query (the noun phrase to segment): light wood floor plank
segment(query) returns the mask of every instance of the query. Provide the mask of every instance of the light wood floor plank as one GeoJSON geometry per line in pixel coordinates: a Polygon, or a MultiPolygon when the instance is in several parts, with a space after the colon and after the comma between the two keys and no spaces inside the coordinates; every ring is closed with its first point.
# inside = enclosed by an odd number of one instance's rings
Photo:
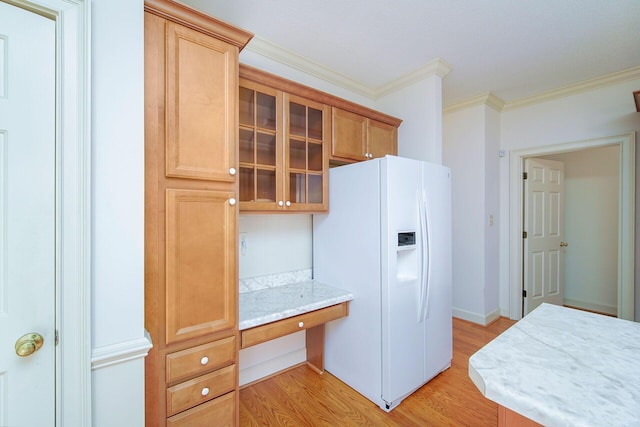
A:
{"type": "Polygon", "coordinates": [[[416,426],[472,426],[477,427],[497,425],[497,404],[483,397],[468,377],[468,360],[471,355],[515,322],[505,318],[501,318],[486,327],[453,318],[453,357],[452,366],[407,398],[390,413],[384,412],[371,402],[327,372],[319,375],[306,366],[300,366],[244,388],[240,391],[240,422],[242,426],[416,426]]]}

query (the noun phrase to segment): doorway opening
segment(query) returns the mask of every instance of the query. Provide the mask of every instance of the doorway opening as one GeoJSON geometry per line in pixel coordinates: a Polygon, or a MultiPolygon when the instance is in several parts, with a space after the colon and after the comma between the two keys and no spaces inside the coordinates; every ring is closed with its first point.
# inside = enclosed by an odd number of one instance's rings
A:
{"type": "Polygon", "coordinates": [[[510,318],[519,320],[523,315],[522,295],[523,249],[522,241],[523,231],[522,219],[523,211],[523,194],[521,180],[525,158],[549,156],[581,151],[601,147],[618,146],[619,188],[618,194],[617,233],[617,302],[616,313],[617,317],[630,320],[634,319],[634,243],[635,181],[635,133],[617,136],[514,151],[511,153],[510,166],[510,260],[509,283],[510,318]]]}

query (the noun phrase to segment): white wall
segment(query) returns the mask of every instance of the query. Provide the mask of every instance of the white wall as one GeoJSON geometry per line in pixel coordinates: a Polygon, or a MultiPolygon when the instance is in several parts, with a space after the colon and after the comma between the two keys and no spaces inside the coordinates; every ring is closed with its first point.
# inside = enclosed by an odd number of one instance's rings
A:
{"type": "MultiPolygon", "coordinates": [[[[604,137],[640,131],[640,113],[636,113],[632,92],[640,87],[640,79],[632,80],[564,97],[503,112],[501,119],[501,148],[509,152],[515,149],[527,149],[604,137]]],[[[509,162],[505,161],[500,163],[500,215],[502,219],[500,226],[500,244],[501,248],[500,273],[500,305],[503,312],[508,312],[509,298],[509,207],[509,162]]],[[[635,303],[635,319],[640,320],[640,303],[639,270],[636,266],[635,303]]],[[[636,219],[638,215],[640,199],[639,195],[640,157],[636,148],[636,219]]],[[[639,237],[640,228],[636,220],[636,259],[638,259],[639,237]]]]}
{"type": "Polygon", "coordinates": [[[243,279],[312,268],[312,216],[308,214],[271,214],[267,215],[241,214],[239,220],[239,227],[240,239],[245,241],[247,246],[243,249],[239,243],[239,278],[243,279]]]}
{"type": "Polygon", "coordinates": [[[443,160],[442,143],[442,78],[436,74],[380,98],[376,103],[377,108],[403,120],[398,130],[398,155],[404,157],[441,164],[443,160]]]}
{"type": "Polygon", "coordinates": [[[452,226],[453,296],[454,316],[484,324],[485,308],[485,180],[486,169],[485,152],[485,105],[479,105],[474,107],[447,114],[443,118],[444,152],[444,164],[452,170],[452,226]]]}
{"type": "Polygon", "coordinates": [[[144,177],[143,0],[92,0],[92,35],[92,208],[92,330],[93,366],[92,382],[93,426],[140,426],[144,424],[144,361],[139,352],[144,345],[144,177]]]}
{"type": "MultiPolygon", "coordinates": [[[[511,150],[535,148],[640,131],[640,114],[635,111],[632,94],[640,85],[640,78],[505,111],[500,113],[484,105],[477,105],[447,113],[443,117],[444,164],[452,168],[453,216],[454,314],[473,321],[474,314],[480,320],[490,314],[497,300],[501,315],[509,315],[510,267],[509,251],[510,175],[509,156],[511,150]],[[496,195],[499,195],[498,204],[499,210],[495,216],[493,228],[487,226],[488,217],[496,208],[496,195]],[[499,286],[495,288],[495,266],[498,261],[499,286]],[[505,150],[506,157],[496,158],[496,150],[505,150]],[[499,242],[496,247],[495,230],[499,230],[499,242]],[[496,183],[496,168],[500,168],[496,183]]],[[[640,276],[636,267],[636,319],[640,319],[640,276]]],[[[636,219],[638,211],[640,186],[636,185],[636,219]]],[[[640,169],[640,156],[636,150],[636,167],[640,169]]],[[[636,226],[636,249],[639,245],[639,230],[636,226]]],[[[638,172],[635,181],[640,181],[638,172]]]]}
{"type": "Polygon", "coordinates": [[[564,290],[564,303],[572,306],[617,315],[618,245],[619,185],[619,159],[620,151],[618,146],[603,147],[547,156],[543,158],[564,162],[565,168],[565,201],[564,240],[570,244],[565,251],[564,290]]]}

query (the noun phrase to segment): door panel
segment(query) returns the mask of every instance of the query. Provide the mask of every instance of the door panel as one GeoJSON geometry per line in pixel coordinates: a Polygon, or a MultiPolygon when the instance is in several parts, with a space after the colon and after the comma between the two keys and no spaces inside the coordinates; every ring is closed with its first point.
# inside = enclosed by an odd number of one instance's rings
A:
{"type": "Polygon", "coordinates": [[[524,299],[524,311],[525,315],[543,302],[563,305],[563,250],[560,245],[563,235],[564,207],[564,163],[556,161],[530,158],[525,160],[525,170],[528,176],[524,183],[525,204],[524,209],[524,230],[528,232],[524,242],[524,287],[527,295],[524,299]]]}
{"type": "Polygon", "coordinates": [[[235,233],[236,229],[235,208],[230,200],[235,197],[234,193],[219,191],[166,189],[166,286],[167,316],[166,343],[171,343],[231,329],[237,324],[237,300],[234,287],[237,286],[235,233]]]}
{"type": "MultiPolygon", "coordinates": [[[[55,23],[47,18],[0,2],[0,337],[0,425],[24,425],[27,413],[29,425],[47,426],[55,424],[55,171],[55,23]],[[21,336],[35,331],[44,337],[43,345],[31,355],[19,357],[14,345],[21,336]]],[[[22,350],[31,349],[27,342],[22,350]]]]}

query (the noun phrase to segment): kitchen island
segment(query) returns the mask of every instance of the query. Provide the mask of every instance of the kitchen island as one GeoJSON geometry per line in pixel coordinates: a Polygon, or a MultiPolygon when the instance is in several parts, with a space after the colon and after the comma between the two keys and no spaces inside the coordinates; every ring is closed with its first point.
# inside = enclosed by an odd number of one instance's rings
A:
{"type": "Polygon", "coordinates": [[[634,322],[548,304],[543,304],[470,357],[469,362],[469,376],[483,395],[499,405],[499,425],[510,425],[509,420],[517,420],[524,425],[535,425],[534,421],[546,426],[640,426],[640,323],[634,322]]]}
{"type": "Polygon", "coordinates": [[[302,330],[306,330],[306,342],[307,364],[319,373],[324,371],[324,324],[328,322],[348,315],[348,302],[354,298],[352,293],[325,284],[314,280],[306,281],[240,293],[239,311],[239,327],[241,334],[241,348],[245,348],[302,330]]]}

